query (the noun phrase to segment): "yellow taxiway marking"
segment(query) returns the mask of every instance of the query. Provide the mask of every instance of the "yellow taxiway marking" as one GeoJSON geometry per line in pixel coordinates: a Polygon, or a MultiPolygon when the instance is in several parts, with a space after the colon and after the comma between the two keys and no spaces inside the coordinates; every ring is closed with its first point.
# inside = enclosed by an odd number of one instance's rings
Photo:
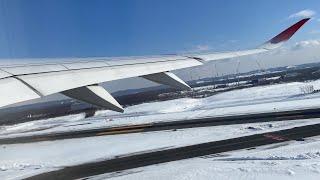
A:
{"type": "Polygon", "coordinates": [[[124,130],[115,131],[111,131],[98,133],[96,134],[97,136],[108,135],[124,134],[127,133],[142,132],[143,130],[145,130],[141,128],[141,129],[124,130]]]}
{"type": "Polygon", "coordinates": [[[107,130],[112,130],[110,131],[115,130],[119,130],[130,129],[143,128],[152,126],[152,124],[143,124],[139,125],[132,125],[126,126],[112,127],[107,130]]]}

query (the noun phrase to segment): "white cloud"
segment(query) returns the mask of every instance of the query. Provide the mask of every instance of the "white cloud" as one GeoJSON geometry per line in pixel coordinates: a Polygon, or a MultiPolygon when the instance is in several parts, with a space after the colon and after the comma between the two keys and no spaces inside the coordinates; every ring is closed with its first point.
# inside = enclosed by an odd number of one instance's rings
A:
{"type": "MultiPolygon", "coordinates": [[[[257,55],[246,56],[218,61],[213,61],[203,66],[200,66],[196,68],[175,71],[178,76],[186,80],[191,80],[191,73],[193,78],[197,77],[211,77],[217,75],[236,73],[237,71],[242,72],[246,72],[254,70],[261,70],[261,68],[265,69],[283,66],[289,66],[308,63],[320,62],[320,39],[316,39],[314,40],[307,40],[294,43],[288,43],[283,46],[279,48],[266,53],[256,54],[257,55]],[[240,61],[241,65],[238,65],[238,61],[240,61]],[[257,64],[257,60],[258,61],[260,65],[257,64]]],[[[205,44],[195,45],[191,46],[191,50],[182,52],[183,53],[188,53],[193,52],[197,49],[204,50],[208,49],[214,52],[215,50],[210,46],[205,44]]],[[[107,87],[112,88],[116,87],[116,85],[112,84],[107,87]]],[[[137,88],[142,86],[141,82],[137,88]]],[[[134,87],[139,83],[135,83],[134,87]]]]}
{"type": "Polygon", "coordinates": [[[320,47],[320,40],[307,40],[305,41],[301,41],[294,44],[291,48],[291,49],[295,50],[299,50],[304,48],[313,47],[320,47]]]}
{"type": "Polygon", "coordinates": [[[309,9],[305,9],[305,10],[300,11],[291,15],[288,17],[289,19],[294,18],[303,18],[312,17],[317,13],[314,11],[309,9]]]}
{"type": "Polygon", "coordinates": [[[195,51],[206,51],[210,50],[210,46],[208,45],[198,45],[195,47],[195,51]]]}
{"type": "Polygon", "coordinates": [[[211,46],[210,46],[206,44],[201,44],[197,45],[194,45],[189,48],[186,50],[178,52],[179,53],[199,53],[207,51],[212,50],[211,46]]]}

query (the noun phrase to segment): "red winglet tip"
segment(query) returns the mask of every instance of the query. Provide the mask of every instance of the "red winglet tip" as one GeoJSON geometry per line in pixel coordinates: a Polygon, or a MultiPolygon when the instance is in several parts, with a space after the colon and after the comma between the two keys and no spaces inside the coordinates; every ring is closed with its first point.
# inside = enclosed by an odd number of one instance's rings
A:
{"type": "Polygon", "coordinates": [[[307,18],[303,19],[296,23],[279,34],[270,40],[269,43],[274,44],[275,44],[289,40],[295,33],[296,32],[309,20],[310,20],[310,18],[307,18]]]}

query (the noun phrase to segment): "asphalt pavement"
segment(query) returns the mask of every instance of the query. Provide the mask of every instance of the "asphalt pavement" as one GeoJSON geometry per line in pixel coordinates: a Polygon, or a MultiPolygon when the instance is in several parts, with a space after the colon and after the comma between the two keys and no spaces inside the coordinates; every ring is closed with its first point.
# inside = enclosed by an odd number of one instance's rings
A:
{"type": "Polygon", "coordinates": [[[320,135],[320,124],[302,126],[289,129],[253,135],[205,143],[170,149],[162,150],[140,154],[129,155],[99,162],[92,162],[84,164],[62,168],[62,169],[41,174],[26,179],[34,180],[43,179],[43,180],[60,179],[73,179],[84,178],[96,175],[107,173],[122,171],[135,168],[162,163],[192,158],[214,154],[243,149],[251,148],[259,146],[277,143],[294,140],[299,140],[300,142],[304,138],[320,135]]]}

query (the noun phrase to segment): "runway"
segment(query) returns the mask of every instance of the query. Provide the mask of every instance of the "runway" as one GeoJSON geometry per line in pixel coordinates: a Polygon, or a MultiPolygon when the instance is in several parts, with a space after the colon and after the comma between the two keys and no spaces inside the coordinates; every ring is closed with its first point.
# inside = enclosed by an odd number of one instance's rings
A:
{"type": "Polygon", "coordinates": [[[320,135],[320,124],[302,126],[289,129],[253,135],[235,138],[193,145],[171,149],[163,150],[141,154],[124,156],[109,160],[102,161],[83,164],[64,168],[60,170],[53,171],[27,178],[32,180],[41,179],[74,179],[87,177],[107,173],[120,171],[156,164],[179,160],[203,156],[213,154],[255,147],[270,144],[294,140],[302,140],[305,138],[320,135]]]}
{"type": "Polygon", "coordinates": [[[259,122],[268,122],[277,121],[294,120],[316,118],[320,118],[320,108],[314,109],[308,109],[277,112],[266,113],[252,114],[238,115],[218,117],[209,117],[176,121],[151,123],[147,124],[131,125],[93,129],[65,132],[55,133],[49,134],[28,136],[9,138],[4,138],[0,139],[0,144],[9,144],[26,143],[44,141],[49,141],[65,139],[78,138],[112,135],[121,134],[136,133],[156,131],[171,130],[189,128],[204,127],[224,125],[239,124],[243,124],[259,122]]]}

